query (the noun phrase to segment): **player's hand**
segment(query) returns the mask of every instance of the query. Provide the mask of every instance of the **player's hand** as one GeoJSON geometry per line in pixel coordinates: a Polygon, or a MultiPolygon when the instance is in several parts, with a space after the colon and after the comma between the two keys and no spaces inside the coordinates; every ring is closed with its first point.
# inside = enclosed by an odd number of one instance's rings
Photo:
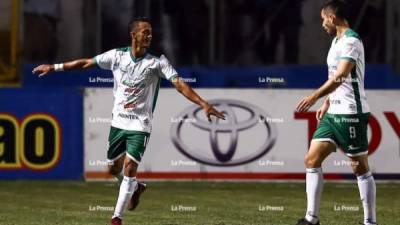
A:
{"type": "Polygon", "coordinates": [[[318,122],[319,123],[322,118],[326,112],[327,112],[329,108],[329,104],[324,103],[317,111],[316,114],[316,118],[318,122]]]}
{"type": "Polygon", "coordinates": [[[300,112],[307,112],[311,106],[312,107],[315,104],[318,99],[313,95],[311,95],[302,99],[298,104],[296,108],[297,111],[300,112]]]}
{"type": "Polygon", "coordinates": [[[207,117],[209,122],[211,122],[211,116],[214,116],[220,119],[226,120],[225,119],[225,118],[224,114],[218,111],[212,106],[210,104],[206,103],[204,107],[203,105],[203,109],[207,117]]]}
{"type": "Polygon", "coordinates": [[[47,75],[49,73],[54,71],[54,66],[52,65],[47,64],[43,64],[43,65],[38,66],[33,69],[32,72],[34,74],[40,74],[37,76],[41,77],[47,75]]]}

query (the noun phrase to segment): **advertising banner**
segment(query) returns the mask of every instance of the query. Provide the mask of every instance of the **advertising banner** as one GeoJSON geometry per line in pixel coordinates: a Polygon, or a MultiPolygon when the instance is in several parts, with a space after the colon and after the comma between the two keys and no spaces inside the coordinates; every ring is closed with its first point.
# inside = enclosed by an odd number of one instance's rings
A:
{"type": "MultiPolygon", "coordinates": [[[[208,122],[201,109],[187,100],[174,89],[161,89],[154,114],[153,128],[147,148],[139,168],[139,177],[151,179],[244,179],[252,180],[275,179],[303,179],[305,170],[303,161],[317,123],[315,112],[321,104],[322,99],[307,113],[298,113],[294,109],[301,98],[311,93],[312,90],[280,89],[196,89],[200,95],[226,114],[226,120],[215,120],[208,122]]],[[[398,98],[400,91],[375,91],[366,91],[371,110],[368,132],[370,169],[376,174],[377,179],[400,179],[400,102],[398,98]]],[[[87,179],[106,178],[106,155],[108,144],[107,139],[110,126],[112,105],[112,89],[94,89],[88,88],[85,92],[84,106],[85,140],[85,174],[87,179]]],[[[351,162],[339,148],[336,153],[331,154],[323,164],[324,173],[327,179],[347,179],[354,178],[351,168],[351,162]]]]}
{"type": "Polygon", "coordinates": [[[0,179],[81,179],[83,174],[82,110],[82,95],[77,89],[45,89],[34,88],[30,89],[4,89],[0,90],[0,179]]]}

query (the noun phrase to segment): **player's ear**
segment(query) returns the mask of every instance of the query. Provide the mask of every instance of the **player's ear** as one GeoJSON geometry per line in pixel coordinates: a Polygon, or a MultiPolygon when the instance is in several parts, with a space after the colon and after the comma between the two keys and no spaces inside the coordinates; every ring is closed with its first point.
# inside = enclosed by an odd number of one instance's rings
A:
{"type": "Polygon", "coordinates": [[[335,14],[331,13],[328,15],[329,21],[330,19],[331,24],[336,24],[336,20],[337,18],[335,14]]]}
{"type": "Polygon", "coordinates": [[[130,34],[130,38],[133,40],[135,36],[135,32],[131,31],[130,34]]]}

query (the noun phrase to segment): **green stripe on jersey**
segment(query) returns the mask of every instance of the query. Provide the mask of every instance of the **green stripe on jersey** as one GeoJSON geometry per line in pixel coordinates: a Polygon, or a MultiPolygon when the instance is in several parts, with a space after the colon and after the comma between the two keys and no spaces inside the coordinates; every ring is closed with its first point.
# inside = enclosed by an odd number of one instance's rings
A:
{"type": "Polygon", "coordinates": [[[346,30],[344,34],[346,37],[353,37],[359,39],[361,42],[361,39],[359,35],[353,30],[349,28],[349,29],[346,30]]]}
{"type": "Polygon", "coordinates": [[[128,46],[126,47],[116,48],[116,51],[119,51],[126,52],[130,50],[130,47],[128,46]]]}
{"type": "Polygon", "coordinates": [[[170,82],[174,82],[175,81],[174,78],[175,80],[178,76],[178,74],[176,74],[171,77],[169,79],[170,82]]]}
{"type": "Polygon", "coordinates": [[[357,78],[356,70],[356,66],[354,66],[351,72],[352,83],[351,81],[351,83],[353,88],[355,100],[356,101],[356,105],[357,113],[361,114],[362,112],[362,107],[361,103],[359,87],[358,82],[355,82],[355,81],[357,78]]]}
{"type": "Polygon", "coordinates": [[[340,57],[341,61],[342,59],[346,60],[351,61],[355,63],[356,63],[356,60],[350,57],[340,57]]]}

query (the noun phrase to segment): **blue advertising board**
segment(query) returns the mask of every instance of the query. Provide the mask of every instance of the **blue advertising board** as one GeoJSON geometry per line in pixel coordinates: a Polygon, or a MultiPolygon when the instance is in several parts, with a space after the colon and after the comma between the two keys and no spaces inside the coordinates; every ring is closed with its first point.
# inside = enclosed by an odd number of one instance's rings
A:
{"type": "Polygon", "coordinates": [[[59,88],[55,89],[43,88],[23,88],[21,89],[0,89],[0,179],[78,179],[82,178],[83,170],[83,130],[82,115],[83,111],[82,94],[80,90],[75,88],[59,88]]]}
{"type": "MultiPolygon", "coordinates": [[[[198,88],[274,88],[305,89],[316,88],[322,85],[328,78],[327,65],[275,65],[277,66],[253,67],[233,67],[215,66],[205,67],[198,66],[176,67],[177,71],[182,78],[193,87],[198,88]]],[[[86,70],[77,70],[52,73],[43,78],[39,78],[31,73],[36,64],[24,64],[23,71],[23,87],[113,87],[113,76],[111,71],[103,70],[98,67],[94,67],[86,70]]],[[[364,84],[366,89],[400,89],[400,78],[388,65],[377,65],[371,64],[366,67],[364,84]]],[[[161,87],[173,87],[169,81],[162,80],[161,87]]]]}

